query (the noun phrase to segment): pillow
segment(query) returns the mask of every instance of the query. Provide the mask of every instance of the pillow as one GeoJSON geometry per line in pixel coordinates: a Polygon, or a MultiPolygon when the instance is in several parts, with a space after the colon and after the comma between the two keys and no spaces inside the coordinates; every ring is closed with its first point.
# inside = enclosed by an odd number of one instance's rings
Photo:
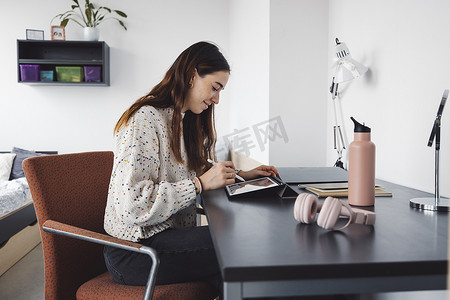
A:
{"type": "Polygon", "coordinates": [[[11,173],[10,180],[16,179],[18,178],[25,177],[22,165],[23,160],[30,157],[42,155],[42,154],[37,153],[34,151],[13,147],[12,153],[16,153],[16,159],[15,157],[11,173]]]}
{"type": "Polygon", "coordinates": [[[11,172],[14,159],[16,156],[16,154],[10,153],[6,153],[4,154],[0,154],[0,181],[8,181],[10,177],[11,172]]]}

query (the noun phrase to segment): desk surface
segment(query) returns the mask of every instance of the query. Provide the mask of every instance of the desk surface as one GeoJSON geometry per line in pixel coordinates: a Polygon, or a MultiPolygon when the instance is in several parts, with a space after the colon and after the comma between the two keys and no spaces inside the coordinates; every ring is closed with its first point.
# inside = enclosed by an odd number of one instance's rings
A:
{"type": "MultiPolygon", "coordinates": [[[[439,280],[433,283],[415,284],[410,288],[400,286],[399,290],[446,289],[445,276],[447,272],[447,245],[448,213],[422,211],[409,207],[410,198],[433,196],[427,193],[382,181],[376,181],[393,193],[393,197],[377,197],[374,209],[377,215],[376,224],[372,226],[352,225],[345,230],[333,232],[320,228],[315,224],[309,225],[297,223],[293,217],[293,207],[295,200],[282,200],[275,197],[252,199],[229,200],[224,190],[207,191],[202,196],[204,205],[222,273],[225,282],[270,281],[284,280],[362,278],[392,278],[422,276],[420,277],[438,276],[439,280]]],[[[386,287],[386,291],[398,289],[394,287],[386,287]]],[[[362,292],[356,289],[348,292],[362,292]]],[[[300,192],[304,191],[296,188],[300,192]]]]}

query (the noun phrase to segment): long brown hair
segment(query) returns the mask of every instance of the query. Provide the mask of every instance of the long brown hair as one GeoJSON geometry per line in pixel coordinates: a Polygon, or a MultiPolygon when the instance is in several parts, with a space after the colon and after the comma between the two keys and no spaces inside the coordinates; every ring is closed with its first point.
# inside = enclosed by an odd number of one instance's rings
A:
{"type": "Polygon", "coordinates": [[[181,111],[184,105],[186,94],[189,88],[189,82],[196,69],[200,77],[219,71],[230,71],[230,66],[216,45],[206,42],[199,42],[185,49],[178,57],[166,73],[163,79],[146,95],[137,100],[131,107],[124,112],[114,128],[114,132],[117,133],[121,127],[126,125],[135,112],[145,105],[149,105],[160,108],[173,107],[173,111],[170,142],[171,142],[173,154],[178,162],[184,163],[181,154],[181,134],[183,134],[188,160],[187,164],[188,168],[199,173],[204,172],[209,165],[207,158],[215,158],[215,153],[214,148],[216,140],[216,134],[214,120],[214,105],[210,105],[208,109],[197,115],[187,110],[183,119],[182,118],[181,111]]]}

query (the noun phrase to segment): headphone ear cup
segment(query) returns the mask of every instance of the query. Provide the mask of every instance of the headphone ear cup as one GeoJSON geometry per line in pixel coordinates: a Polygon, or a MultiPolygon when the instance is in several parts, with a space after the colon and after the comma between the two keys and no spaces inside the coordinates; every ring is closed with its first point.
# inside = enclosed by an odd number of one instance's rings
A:
{"type": "Polygon", "coordinates": [[[307,193],[302,193],[298,195],[298,196],[294,205],[294,217],[297,221],[297,222],[310,224],[314,221],[317,210],[317,198],[315,195],[307,193]]]}
{"type": "Polygon", "coordinates": [[[333,229],[340,215],[342,207],[342,203],[336,198],[328,197],[325,200],[320,212],[317,220],[317,224],[321,227],[328,230],[333,229]]]}

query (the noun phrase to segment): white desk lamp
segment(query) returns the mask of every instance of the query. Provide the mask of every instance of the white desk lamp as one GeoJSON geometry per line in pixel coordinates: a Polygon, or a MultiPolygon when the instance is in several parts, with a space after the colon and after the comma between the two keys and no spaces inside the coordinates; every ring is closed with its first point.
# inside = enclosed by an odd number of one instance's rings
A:
{"type": "Polygon", "coordinates": [[[343,129],[344,126],[342,120],[342,112],[340,108],[338,88],[339,83],[352,80],[359,77],[368,71],[368,68],[353,59],[346,44],[341,42],[336,37],[336,46],[335,50],[337,59],[335,72],[330,89],[330,93],[332,94],[334,113],[334,119],[335,123],[333,128],[334,132],[334,149],[336,149],[338,154],[338,158],[334,166],[345,169],[344,163],[342,160],[343,154],[343,150],[346,149],[347,142],[345,134],[342,133],[341,124],[343,129]],[[338,122],[337,111],[339,111],[341,116],[341,122],[338,122]]]}

